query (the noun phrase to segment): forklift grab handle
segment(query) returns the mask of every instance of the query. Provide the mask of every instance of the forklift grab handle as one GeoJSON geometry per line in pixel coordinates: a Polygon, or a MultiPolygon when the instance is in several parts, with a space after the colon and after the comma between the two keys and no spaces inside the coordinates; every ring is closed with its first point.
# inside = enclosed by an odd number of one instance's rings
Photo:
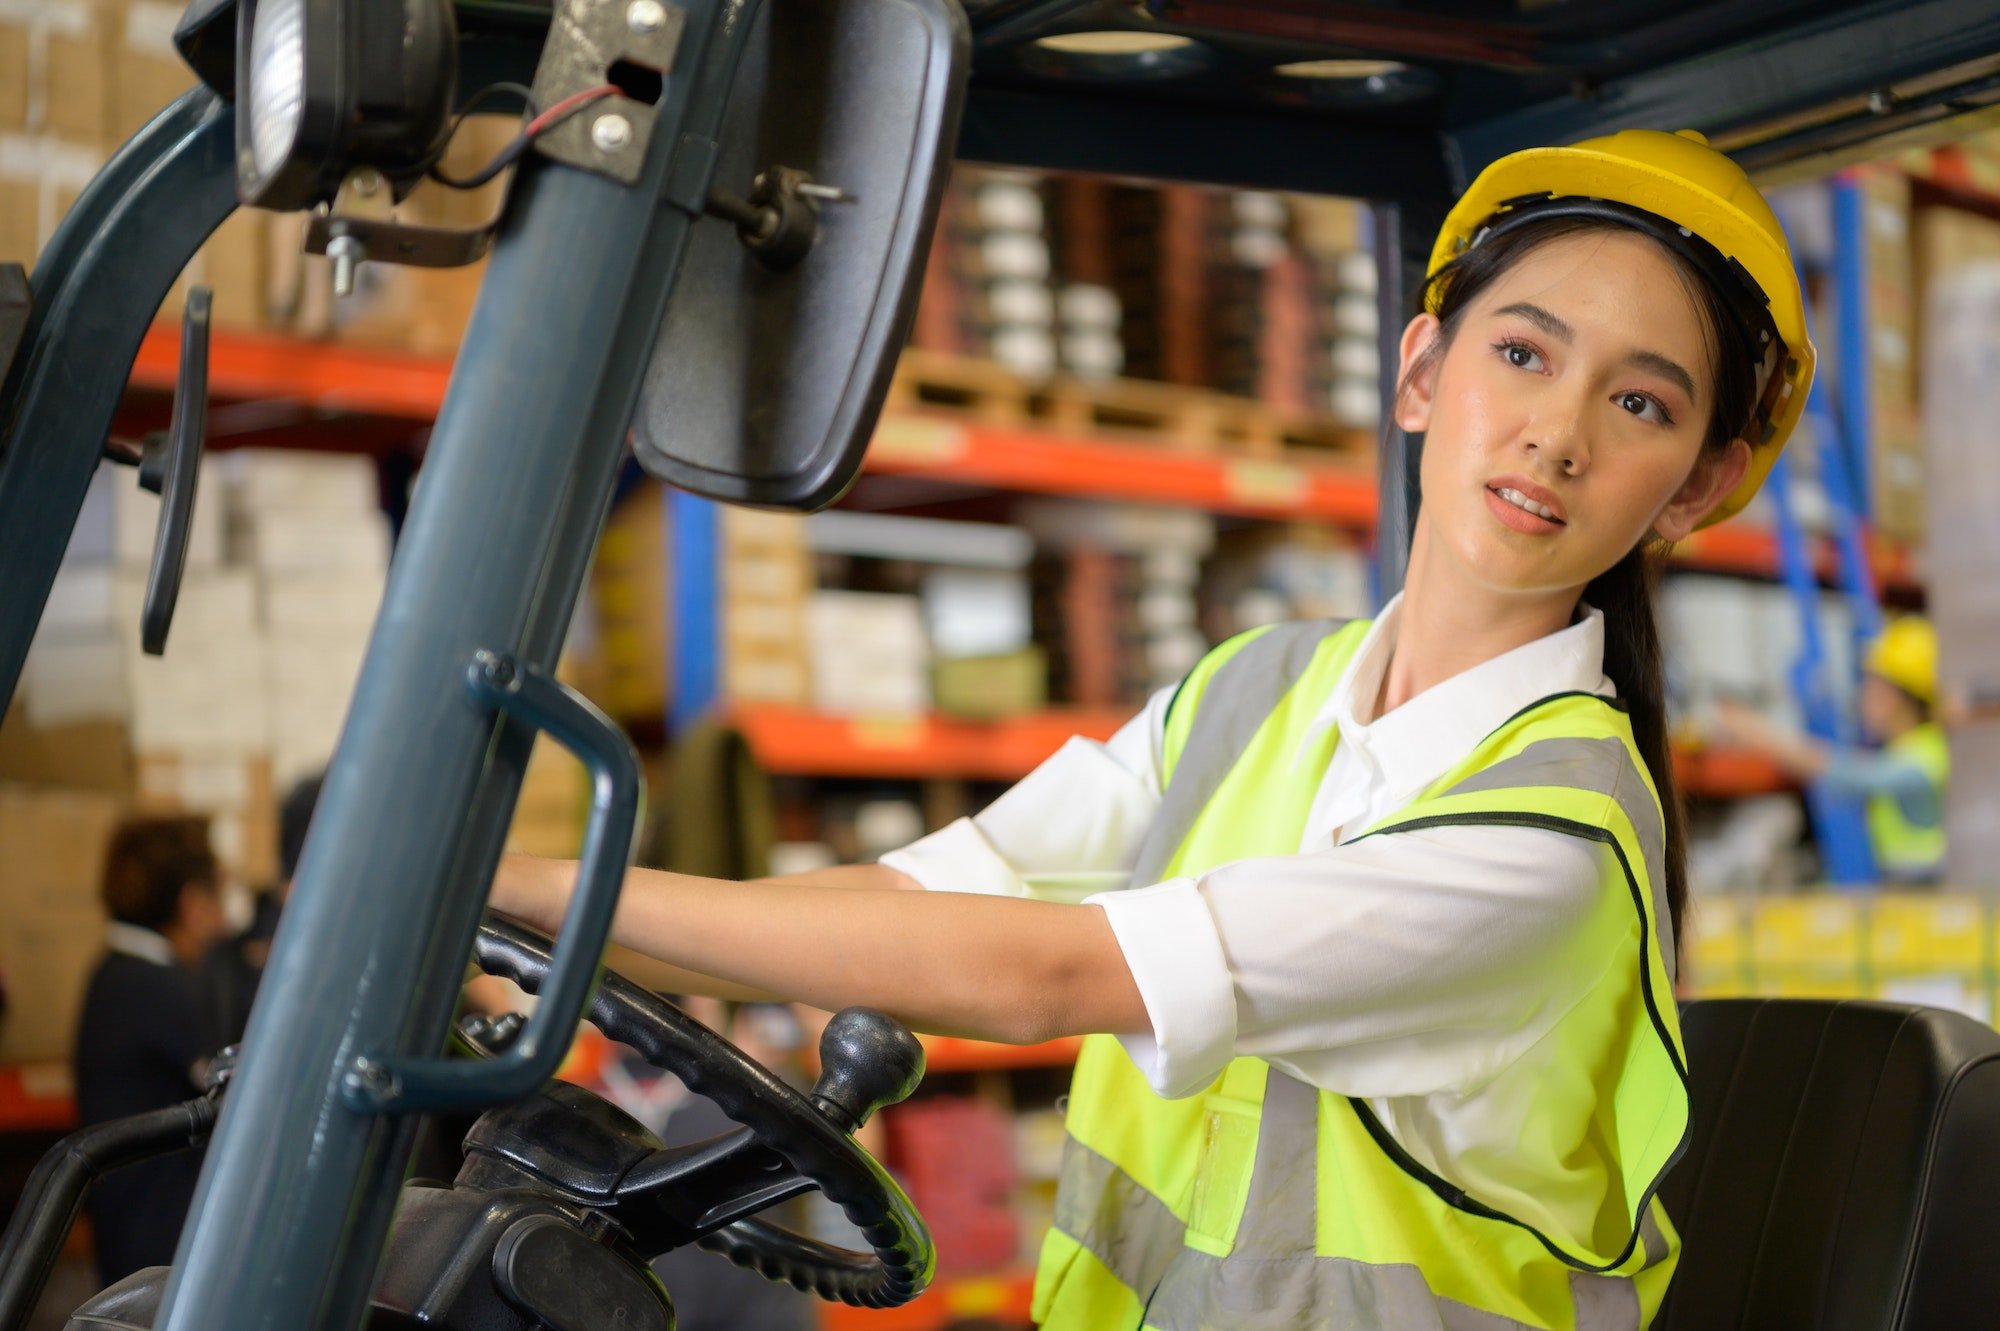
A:
{"type": "Polygon", "coordinates": [[[467,685],[476,700],[548,735],[576,755],[591,778],[591,811],[584,835],[577,883],[535,1011],[508,1049],[494,1058],[477,1060],[356,1056],[342,1082],[343,1096],[352,1107],[370,1113],[422,1113],[474,1109],[521,1099],[552,1078],[566,1054],[599,979],[613,914],[631,854],[642,790],[639,762],[629,740],[611,719],[567,685],[509,655],[480,650],[467,672],[467,685]]]}

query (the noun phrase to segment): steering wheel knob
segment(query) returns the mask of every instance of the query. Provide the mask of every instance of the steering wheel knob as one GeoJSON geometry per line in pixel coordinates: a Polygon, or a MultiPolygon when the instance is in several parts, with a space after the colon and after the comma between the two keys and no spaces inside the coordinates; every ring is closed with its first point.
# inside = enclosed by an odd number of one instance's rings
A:
{"type": "Polygon", "coordinates": [[[881,1013],[859,1007],[842,1010],[826,1025],[819,1046],[822,1071],[811,1093],[815,1103],[847,1133],[856,1130],[884,1106],[900,1102],[913,1092],[923,1077],[925,1061],[922,1045],[905,1027],[881,1013]]]}

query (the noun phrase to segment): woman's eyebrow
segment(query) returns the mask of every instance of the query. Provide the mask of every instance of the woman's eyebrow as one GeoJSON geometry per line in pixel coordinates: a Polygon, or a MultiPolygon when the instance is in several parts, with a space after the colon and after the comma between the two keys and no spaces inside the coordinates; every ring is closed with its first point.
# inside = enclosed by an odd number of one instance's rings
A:
{"type": "MultiPolygon", "coordinates": [[[[1625,357],[1626,363],[1658,374],[1674,383],[1692,398],[1696,396],[1694,383],[1688,371],[1677,362],[1664,354],[1648,350],[1636,350],[1625,357]]],[[[1569,324],[1547,309],[1529,302],[1514,302],[1495,311],[1496,315],[1514,315],[1524,318],[1550,336],[1566,343],[1574,342],[1574,331],[1569,324]]]]}
{"type": "Polygon", "coordinates": [[[1528,320],[1550,336],[1566,343],[1572,342],[1574,337],[1573,328],[1562,319],[1543,307],[1527,302],[1515,302],[1496,310],[1497,315],[1517,315],[1528,320]]]}
{"type": "Polygon", "coordinates": [[[1675,361],[1663,354],[1648,350],[1637,350],[1626,356],[1626,362],[1636,367],[1654,372],[1671,381],[1679,387],[1692,399],[1696,397],[1694,383],[1688,371],[1675,361]]]}

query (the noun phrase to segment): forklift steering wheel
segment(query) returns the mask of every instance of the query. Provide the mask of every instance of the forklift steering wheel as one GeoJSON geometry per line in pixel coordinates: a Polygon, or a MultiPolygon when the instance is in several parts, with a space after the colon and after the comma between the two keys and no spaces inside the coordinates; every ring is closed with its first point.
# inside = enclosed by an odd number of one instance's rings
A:
{"type": "MultiPolygon", "coordinates": [[[[676,1076],[692,1091],[709,1099],[842,1209],[873,1248],[872,1254],[832,1246],[755,1218],[741,1218],[698,1238],[699,1245],[747,1268],[834,1301],[869,1307],[892,1307],[907,1302],[925,1289],[936,1267],[930,1231],[903,1190],[850,1134],[879,1108],[905,1098],[923,1076],[922,1048],[903,1027],[880,1015],[853,1008],[837,1016],[822,1044],[823,1072],[810,1097],[797,1091],[706,1026],[625,978],[607,970],[587,1016],[608,1038],[635,1048],[652,1065],[676,1076]]],[[[481,968],[535,992],[552,965],[548,940],[517,924],[489,914],[478,933],[475,954],[481,968]]]]}

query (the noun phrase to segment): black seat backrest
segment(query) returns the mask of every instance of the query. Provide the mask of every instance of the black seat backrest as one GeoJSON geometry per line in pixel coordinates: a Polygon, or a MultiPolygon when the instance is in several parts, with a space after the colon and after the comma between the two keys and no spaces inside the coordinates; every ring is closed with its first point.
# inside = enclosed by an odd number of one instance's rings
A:
{"type": "Polygon", "coordinates": [[[1656,1327],[1677,1331],[1926,1331],[2000,1325],[2000,1034],[1963,1015],[1938,1009],[1867,1001],[1732,999],[1686,1003],[1681,1016],[1691,1080],[1693,1141],[1660,1195],[1684,1243],[1679,1268],[1656,1327]]]}

